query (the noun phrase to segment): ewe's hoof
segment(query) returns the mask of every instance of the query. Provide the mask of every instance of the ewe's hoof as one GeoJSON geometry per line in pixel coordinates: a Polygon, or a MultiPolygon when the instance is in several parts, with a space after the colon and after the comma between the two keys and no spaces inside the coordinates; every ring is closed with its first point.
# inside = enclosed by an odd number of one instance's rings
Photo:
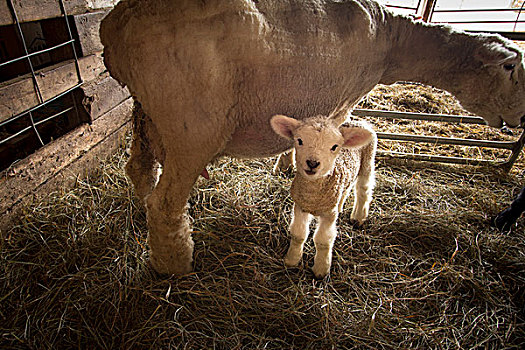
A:
{"type": "Polygon", "coordinates": [[[178,276],[187,274],[193,271],[192,263],[191,262],[183,264],[168,264],[153,257],[149,259],[149,265],[158,273],[164,275],[174,275],[178,276]]]}
{"type": "Polygon", "coordinates": [[[509,211],[511,210],[506,209],[499,214],[494,218],[491,220],[491,224],[502,232],[509,232],[511,231],[513,226],[515,226],[518,218],[509,211]]]}

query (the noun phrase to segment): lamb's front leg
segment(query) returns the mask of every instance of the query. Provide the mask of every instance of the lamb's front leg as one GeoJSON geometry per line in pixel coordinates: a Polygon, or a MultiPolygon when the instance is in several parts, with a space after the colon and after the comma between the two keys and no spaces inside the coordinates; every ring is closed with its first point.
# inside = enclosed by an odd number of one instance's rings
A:
{"type": "Polygon", "coordinates": [[[323,278],[329,273],[332,259],[332,250],[335,239],[337,235],[336,223],[337,219],[337,213],[334,209],[332,213],[325,215],[319,217],[319,224],[314,236],[314,241],[316,249],[316,254],[314,260],[313,272],[316,278],[323,278]]]}
{"type": "Polygon", "coordinates": [[[291,237],[290,244],[287,254],[285,258],[285,264],[288,266],[297,266],[302,258],[304,243],[308,237],[309,231],[309,227],[311,219],[311,215],[301,210],[300,206],[294,205],[292,221],[290,227],[290,233],[291,237]]]}

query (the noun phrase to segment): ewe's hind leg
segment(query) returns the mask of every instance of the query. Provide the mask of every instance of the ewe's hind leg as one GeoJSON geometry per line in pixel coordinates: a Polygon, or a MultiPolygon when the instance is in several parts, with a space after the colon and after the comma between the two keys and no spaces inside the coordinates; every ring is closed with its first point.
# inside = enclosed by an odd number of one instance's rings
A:
{"type": "Polygon", "coordinates": [[[296,205],[294,205],[294,212],[292,220],[290,227],[290,231],[291,239],[289,248],[287,254],[285,258],[285,264],[288,266],[297,266],[302,258],[304,243],[308,236],[309,232],[309,227],[311,219],[311,215],[303,211],[296,205]]]}
{"type": "Polygon", "coordinates": [[[369,207],[372,197],[373,190],[375,183],[374,171],[372,170],[369,174],[363,175],[358,175],[356,183],[354,189],[354,204],[351,216],[351,220],[356,221],[359,225],[363,224],[366,219],[368,215],[369,207]]]}
{"type": "MultiPolygon", "coordinates": [[[[167,150],[163,167],[163,171],[158,183],[146,200],[148,226],[149,230],[148,241],[150,249],[150,263],[157,272],[180,275],[190,272],[192,268],[193,242],[191,236],[191,231],[187,214],[187,201],[193,186],[198,177],[206,166],[221,149],[217,144],[199,142],[196,146],[200,139],[180,134],[176,138],[178,147],[167,150]]],[[[219,136],[205,132],[209,129],[204,129],[200,131],[202,140],[220,140],[219,136]]]]}
{"type": "Polygon", "coordinates": [[[131,147],[131,155],[126,165],[126,172],[133,183],[136,195],[141,199],[144,200],[146,196],[150,193],[157,183],[160,171],[160,166],[156,161],[154,156],[144,140],[138,135],[134,135],[131,147]]]}
{"type": "Polygon", "coordinates": [[[186,204],[190,192],[198,174],[186,172],[180,168],[171,166],[167,163],[157,185],[146,199],[148,227],[149,228],[148,243],[150,250],[150,263],[157,272],[178,275],[190,272],[192,267],[193,242],[191,238],[190,228],[186,214],[186,204]]]}
{"type": "Polygon", "coordinates": [[[289,169],[294,167],[294,151],[293,149],[285,153],[282,153],[279,157],[273,168],[272,173],[274,175],[276,175],[280,173],[285,172],[289,169]]]}
{"type": "Polygon", "coordinates": [[[337,214],[335,211],[327,215],[319,216],[319,225],[313,237],[316,249],[316,253],[312,270],[314,274],[317,278],[322,278],[328,274],[330,270],[332,258],[332,250],[335,239],[337,235],[336,223],[337,219],[337,214]]]}

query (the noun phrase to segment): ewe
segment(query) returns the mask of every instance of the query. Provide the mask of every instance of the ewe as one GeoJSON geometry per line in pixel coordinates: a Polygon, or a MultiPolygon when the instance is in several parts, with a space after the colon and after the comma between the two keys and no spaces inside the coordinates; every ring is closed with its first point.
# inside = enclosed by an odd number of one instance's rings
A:
{"type": "Polygon", "coordinates": [[[440,87],[455,95],[466,109],[481,116],[492,126],[500,126],[504,122],[516,127],[525,113],[525,70],[522,51],[510,41],[496,35],[464,33],[446,27],[418,22],[408,17],[395,15],[376,2],[369,0],[205,0],[130,0],[119,2],[101,23],[101,40],[104,46],[104,60],[111,75],[128,88],[142,109],[136,113],[133,141],[127,170],[138,195],[146,202],[151,265],[160,273],[184,274],[192,271],[193,245],[187,202],[193,186],[207,164],[221,156],[246,158],[267,157],[284,152],[291,145],[271,130],[269,119],[275,114],[282,113],[302,119],[308,116],[331,114],[338,109],[346,112],[378,83],[390,84],[396,81],[413,81],[440,87]],[[163,174],[158,178],[159,163],[163,174]]]}
{"type": "Polygon", "coordinates": [[[317,279],[328,275],[331,265],[333,244],[337,234],[336,221],[351,190],[354,186],[355,196],[351,219],[360,224],[366,219],[374,185],[374,162],[377,143],[376,134],[366,122],[347,122],[338,127],[334,120],[323,116],[308,118],[302,121],[281,115],[276,115],[271,120],[272,129],[282,137],[293,140],[296,154],[296,175],[291,188],[291,194],[294,201],[293,218],[290,226],[291,240],[285,262],[287,266],[297,266],[302,256],[304,243],[309,233],[309,225],[312,215],[318,217],[319,223],[313,239],[316,249],[313,271],[317,279]]]}

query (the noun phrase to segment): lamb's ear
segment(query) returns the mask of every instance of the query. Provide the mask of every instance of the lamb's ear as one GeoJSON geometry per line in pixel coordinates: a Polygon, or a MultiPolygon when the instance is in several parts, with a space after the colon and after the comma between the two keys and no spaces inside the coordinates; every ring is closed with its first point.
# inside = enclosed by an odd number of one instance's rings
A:
{"type": "Polygon", "coordinates": [[[279,135],[285,138],[293,139],[293,135],[294,131],[298,128],[301,122],[293,118],[282,115],[276,115],[271,118],[270,123],[273,130],[279,135]]]}
{"type": "Polygon", "coordinates": [[[344,142],[343,147],[350,148],[358,148],[367,144],[372,141],[373,135],[371,131],[364,128],[352,126],[346,126],[344,124],[339,128],[344,138],[344,142]]]}
{"type": "Polygon", "coordinates": [[[500,42],[490,42],[482,45],[475,53],[474,57],[480,61],[484,66],[507,64],[519,64],[518,53],[506,47],[500,42]]]}

